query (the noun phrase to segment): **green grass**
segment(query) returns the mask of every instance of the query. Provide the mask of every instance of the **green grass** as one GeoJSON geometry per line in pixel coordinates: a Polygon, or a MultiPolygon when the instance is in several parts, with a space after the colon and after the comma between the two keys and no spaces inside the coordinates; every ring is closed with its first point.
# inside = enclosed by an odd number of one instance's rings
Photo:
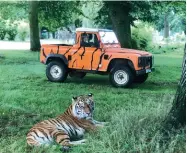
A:
{"type": "Polygon", "coordinates": [[[31,152],[36,153],[43,152],[50,153],[59,152],[60,146],[40,147],[34,148],[28,151],[26,146],[26,135],[28,131],[33,125],[39,121],[56,116],[64,112],[67,107],[71,104],[71,97],[82,94],[93,93],[95,98],[96,108],[94,116],[96,120],[110,122],[108,126],[100,130],[96,133],[88,133],[84,136],[89,141],[84,145],[75,147],[69,152],[74,153],[103,153],[148,152],[162,153],[163,152],[173,153],[178,152],[185,152],[185,130],[183,129],[175,135],[171,134],[171,138],[167,143],[162,145],[159,143],[163,138],[161,133],[157,130],[171,107],[177,84],[180,78],[182,58],[182,54],[170,53],[155,55],[155,72],[149,75],[148,80],[143,84],[134,84],[131,88],[125,89],[115,88],[111,86],[108,80],[108,76],[91,75],[87,75],[83,80],[68,78],[65,83],[52,83],[47,80],[45,74],[45,66],[39,62],[39,54],[27,51],[0,51],[0,55],[3,54],[5,58],[0,58],[0,153],[18,153],[31,152]]]}
{"type": "Polygon", "coordinates": [[[170,43],[162,45],[155,45],[151,47],[153,49],[150,49],[151,52],[155,54],[164,54],[168,55],[166,54],[173,52],[173,54],[177,54],[180,55],[184,53],[180,51],[183,50],[184,50],[185,42],[181,43],[170,43]]]}

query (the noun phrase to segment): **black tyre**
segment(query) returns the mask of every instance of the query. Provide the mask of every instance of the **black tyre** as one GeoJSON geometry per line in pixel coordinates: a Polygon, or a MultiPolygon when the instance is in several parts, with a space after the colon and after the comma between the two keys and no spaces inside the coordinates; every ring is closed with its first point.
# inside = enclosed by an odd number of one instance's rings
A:
{"type": "Polygon", "coordinates": [[[126,67],[116,66],[110,73],[109,78],[112,85],[116,87],[129,87],[132,83],[134,79],[134,76],[129,67],[125,66],[126,67]]]}
{"type": "Polygon", "coordinates": [[[61,62],[57,61],[53,61],[49,63],[46,68],[46,75],[49,81],[56,82],[64,82],[66,79],[68,74],[66,65],[61,62]]]}
{"type": "Polygon", "coordinates": [[[147,80],[148,76],[148,74],[143,74],[145,75],[136,76],[134,80],[135,83],[143,83],[147,80]]]}
{"type": "Polygon", "coordinates": [[[83,79],[86,75],[86,73],[84,72],[77,72],[71,71],[73,72],[69,72],[69,76],[72,77],[83,79]]]}

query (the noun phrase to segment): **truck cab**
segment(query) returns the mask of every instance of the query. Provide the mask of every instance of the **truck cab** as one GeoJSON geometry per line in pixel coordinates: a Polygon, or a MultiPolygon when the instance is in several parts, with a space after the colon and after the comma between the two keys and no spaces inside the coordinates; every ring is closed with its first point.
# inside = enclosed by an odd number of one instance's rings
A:
{"type": "Polygon", "coordinates": [[[142,83],[146,81],[148,74],[152,71],[153,59],[152,55],[148,52],[130,49],[125,48],[121,48],[120,44],[115,34],[112,30],[102,29],[78,28],[76,30],[76,39],[74,45],[59,44],[51,45],[42,45],[41,49],[40,58],[41,62],[47,65],[46,71],[46,75],[49,80],[53,82],[61,82],[65,81],[69,73],[69,77],[76,77],[83,78],[87,73],[104,74],[109,74],[109,78],[111,83],[116,87],[126,87],[130,86],[133,82],[137,82],[142,83]]]}

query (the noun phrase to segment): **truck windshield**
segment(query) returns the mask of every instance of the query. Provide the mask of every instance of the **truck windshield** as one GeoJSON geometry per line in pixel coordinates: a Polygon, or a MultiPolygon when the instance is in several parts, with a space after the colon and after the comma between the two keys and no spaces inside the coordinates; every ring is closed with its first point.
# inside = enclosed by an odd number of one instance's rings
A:
{"type": "Polygon", "coordinates": [[[101,42],[105,44],[106,43],[118,43],[117,37],[116,36],[114,32],[112,31],[108,32],[100,31],[99,34],[101,38],[101,42]]]}

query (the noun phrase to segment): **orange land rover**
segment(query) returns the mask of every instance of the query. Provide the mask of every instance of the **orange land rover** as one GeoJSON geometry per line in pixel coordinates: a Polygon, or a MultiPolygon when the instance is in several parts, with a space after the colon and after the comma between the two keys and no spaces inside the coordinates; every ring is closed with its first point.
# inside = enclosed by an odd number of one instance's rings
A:
{"type": "Polygon", "coordinates": [[[153,56],[148,52],[130,49],[125,48],[121,48],[120,44],[117,39],[115,34],[112,30],[102,29],[78,28],[76,30],[76,40],[74,45],[59,44],[51,45],[42,45],[40,55],[40,61],[47,65],[46,70],[46,75],[49,80],[53,82],[61,82],[65,81],[69,73],[69,77],[77,77],[82,78],[88,73],[105,74],[109,74],[109,78],[112,85],[116,87],[127,87],[134,82],[142,83],[146,81],[148,75],[152,70],[153,60],[153,56]]]}

